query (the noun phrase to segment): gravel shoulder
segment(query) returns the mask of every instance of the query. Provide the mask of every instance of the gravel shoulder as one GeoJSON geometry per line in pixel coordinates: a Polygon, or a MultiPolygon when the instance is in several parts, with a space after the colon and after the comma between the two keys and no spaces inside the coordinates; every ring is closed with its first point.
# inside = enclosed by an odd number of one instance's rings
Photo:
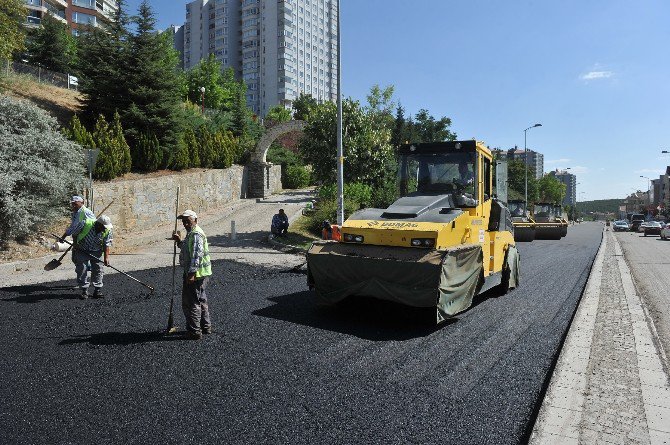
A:
{"type": "MultiPolygon", "coordinates": [[[[236,201],[225,207],[198,215],[200,227],[207,233],[212,260],[223,259],[237,261],[247,264],[269,267],[290,268],[304,263],[304,257],[288,252],[278,251],[266,242],[272,217],[280,207],[284,209],[292,222],[299,217],[306,203],[312,198],[314,192],[310,189],[287,191],[261,200],[247,199],[236,201]],[[235,221],[237,239],[231,239],[231,221],[235,221]]],[[[125,272],[172,266],[173,243],[166,239],[171,235],[174,224],[166,225],[135,233],[130,237],[126,236],[118,240],[123,248],[112,248],[111,265],[125,272]]],[[[74,279],[74,269],[69,253],[63,258],[61,266],[52,271],[44,271],[43,266],[51,260],[60,257],[60,253],[23,261],[0,264],[1,286],[15,286],[74,279]]],[[[111,275],[117,273],[110,269],[106,269],[105,273],[111,275]]],[[[183,210],[188,208],[188,203],[182,203],[183,210]]]]}

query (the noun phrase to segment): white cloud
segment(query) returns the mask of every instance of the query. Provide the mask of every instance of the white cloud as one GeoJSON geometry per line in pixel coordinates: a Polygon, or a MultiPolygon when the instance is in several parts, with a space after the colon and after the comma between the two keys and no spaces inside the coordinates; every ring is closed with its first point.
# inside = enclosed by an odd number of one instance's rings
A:
{"type": "Polygon", "coordinates": [[[565,164],[570,162],[571,160],[572,159],[564,158],[560,158],[562,159],[550,160],[545,161],[545,164],[549,165],[560,164],[565,164]]]}
{"type": "Polygon", "coordinates": [[[581,74],[580,79],[585,81],[594,80],[605,79],[610,78],[614,76],[614,72],[610,71],[591,71],[582,75],[581,74]]]}
{"type": "Polygon", "coordinates": [[[585,174],[589,172],[589,168],[584,166],[576,166],[570,168],[569,172],[576,175],[579,174],[585,174]]]}
{"type": "Polygon", "coordinates": [[[638,170],[634,171],[634,173],[639,174],[656,174],[660,175],[664,173],[664,170],[660,169],[641,169],[643,170],[638,170]]]}

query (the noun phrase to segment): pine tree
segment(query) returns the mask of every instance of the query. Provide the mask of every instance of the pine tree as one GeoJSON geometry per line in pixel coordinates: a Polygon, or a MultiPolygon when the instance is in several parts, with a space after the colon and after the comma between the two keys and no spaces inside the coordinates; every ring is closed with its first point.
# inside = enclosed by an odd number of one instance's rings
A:
{"type": "Polygon", "coordinates": [[[406,121],[404,115],[404,108],[399,104],[396,110],[396,114],[395,121],[391,136],[391,142],[392,146],[397,147],[407,141],[406,137],[405,137],[407,133],[406,128],[406,121]]]}
{"type": "Polygon", "coordinates": [[[30,31],[27,40],[27,47],[28,59],[30,63],[41,66],[50,70],[62,73],[72,73],[76,69],[77,61],[77,51],[76,40],[70,33],[67,25],[59,21],[50,14],[45,14],[41,21],[41,26],[30,31]]]}
{"type": "Polygon", "coordinates": [[[233,134],[237,137],[241,137],[246,133],[249,111],[246,104],[246,86],[243,81],[239,81],[237,90],[234,93],[232,115],[233,115],[232,130],[233,134]]]}
{"type": "Polygon", "coordinates": [[[157,171],[163,163],[163,154],[157,137],[152,134],[142,134],[139,138],[137,146],[137,149],[140,154],[141,163],[137,166],[143,171],[148,172],[157,171]]]}
{"type": "Polygon", "coordinates": [[[25,1],[19,0],[2,0],[0,3],[0,37],[0,60],[10,60],[15,52],[22,50],[25,46],[25,28],[24,24],[26,17],[25,1]]]}
{"type": "Polygon", "coordinates": [[[200,163],[201,167],[206,168],[213,168],[216,156],[214,148],[213,138],[207,126],[203,125],[199,131],[199,153],[200,163]]]}
{"type": "Polygon", "coordinates": [[[184,134],[184,140],[188,150],[189,167],[197,168],[201,166],[201,163],[199,155],[199,150],[198,141],[195,133],[192,128],[188,128],[184,134]]]}
{"type": "Polygon", "coordinates": [[[104,29],[93,27],[89,29],[79,37],[79,53],[80,89],[83,94],[83,103],[87,119],[90,123],[100,114],[109,117],[113,115],[116,110],[124,111],[129,107],[128,88],[130,80],[127,75],[130,63],[128,57],[128,18],[125,12],[125,0],[119,0],[118,8],[109,24],[104,24],[104,29]]]}
{"type": "Polygon", "coordinates": [[[102,180],[110,180],[116,177],[119,170],[114,141],[111,137],[108,124],[103,115],[99,115],[97,122],[96,120],[95,128],[92,135],[96,145],[100,150],[93,173],[94,178],[102,180]]]}
{"type": "Polygon", "coordinates": [[[187,141],[185,140],[186,134],[184,134],[180,139],[174,158],[172,165],[172,169],[179,171],[184,170],[189,168],[189,149],[187,141]]]}
{"type": "Polygon", "coordinates": [[[111,128],[111,136],[115,143],[116,149],[117,149],[116,156],[119,167],[118,175],[122,175],[131,171],[132,167],[132,161],[130,148],[125,139],[119,113],[115,111],[111,128]]]}
{"type": "MultiPolygon", "coordinates": [[[[156,20],[147,0],[140,4],[138,15],[132,19],[137,31],[130,38],[130,56],[127,68],[128,98],[131,104],[122,116],[128,141],[132,145],[139,139],[140,135],[150,133],[157,137],[161,149],[168,153],[173,153],[177,145],[180,132],[179,109],[181,107],[180,96],[182,89],[182,80],[178,72],[178,56],[173,47],[172,38],[166,33],[158,33],[155,28],[156,20]]],[[[160,153],[161,160],[165,157],[160,153]]]]}
{"type": "Polygon", "coordinates": [[[91,134],[86,129],[82,124],[77,115],[74,115],[70,121],[70,125],[62,130],[63,134],[69,139],[76,142],[84,148],[88,149],[92,149],[96,148],[95,143],[91,134]]]}

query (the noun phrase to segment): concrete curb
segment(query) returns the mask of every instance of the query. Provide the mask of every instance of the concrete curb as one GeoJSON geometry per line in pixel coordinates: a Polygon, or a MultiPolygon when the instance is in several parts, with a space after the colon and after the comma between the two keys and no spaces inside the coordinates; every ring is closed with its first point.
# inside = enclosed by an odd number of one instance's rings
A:
{"type": "Polygon", "coordinates": [[[294,246],[277,241],[275,236],[273,234],[269,234],[267,238],[267,242],[276,250],[286,253],[299,254],[304,256],[307,252],[307,250],[300,247],[294,246]]]}

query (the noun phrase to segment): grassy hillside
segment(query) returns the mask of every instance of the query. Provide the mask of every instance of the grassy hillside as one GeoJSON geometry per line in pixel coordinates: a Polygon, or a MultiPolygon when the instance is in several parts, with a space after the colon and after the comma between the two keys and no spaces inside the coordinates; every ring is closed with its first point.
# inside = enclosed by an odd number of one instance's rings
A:
{"type": "Polygon", "coordinates": [[[78,112],[80,108],[79,98],[82,97],[80,93],[74,90],[63,89],[46,83],[38,83],[33,77],[26,75],[12,75],[8,77],[0,76],[0,94],[31,102],[48,112],[57,119],[61,126],[66,125],[70,120],[73,114],[78,112]]]}

